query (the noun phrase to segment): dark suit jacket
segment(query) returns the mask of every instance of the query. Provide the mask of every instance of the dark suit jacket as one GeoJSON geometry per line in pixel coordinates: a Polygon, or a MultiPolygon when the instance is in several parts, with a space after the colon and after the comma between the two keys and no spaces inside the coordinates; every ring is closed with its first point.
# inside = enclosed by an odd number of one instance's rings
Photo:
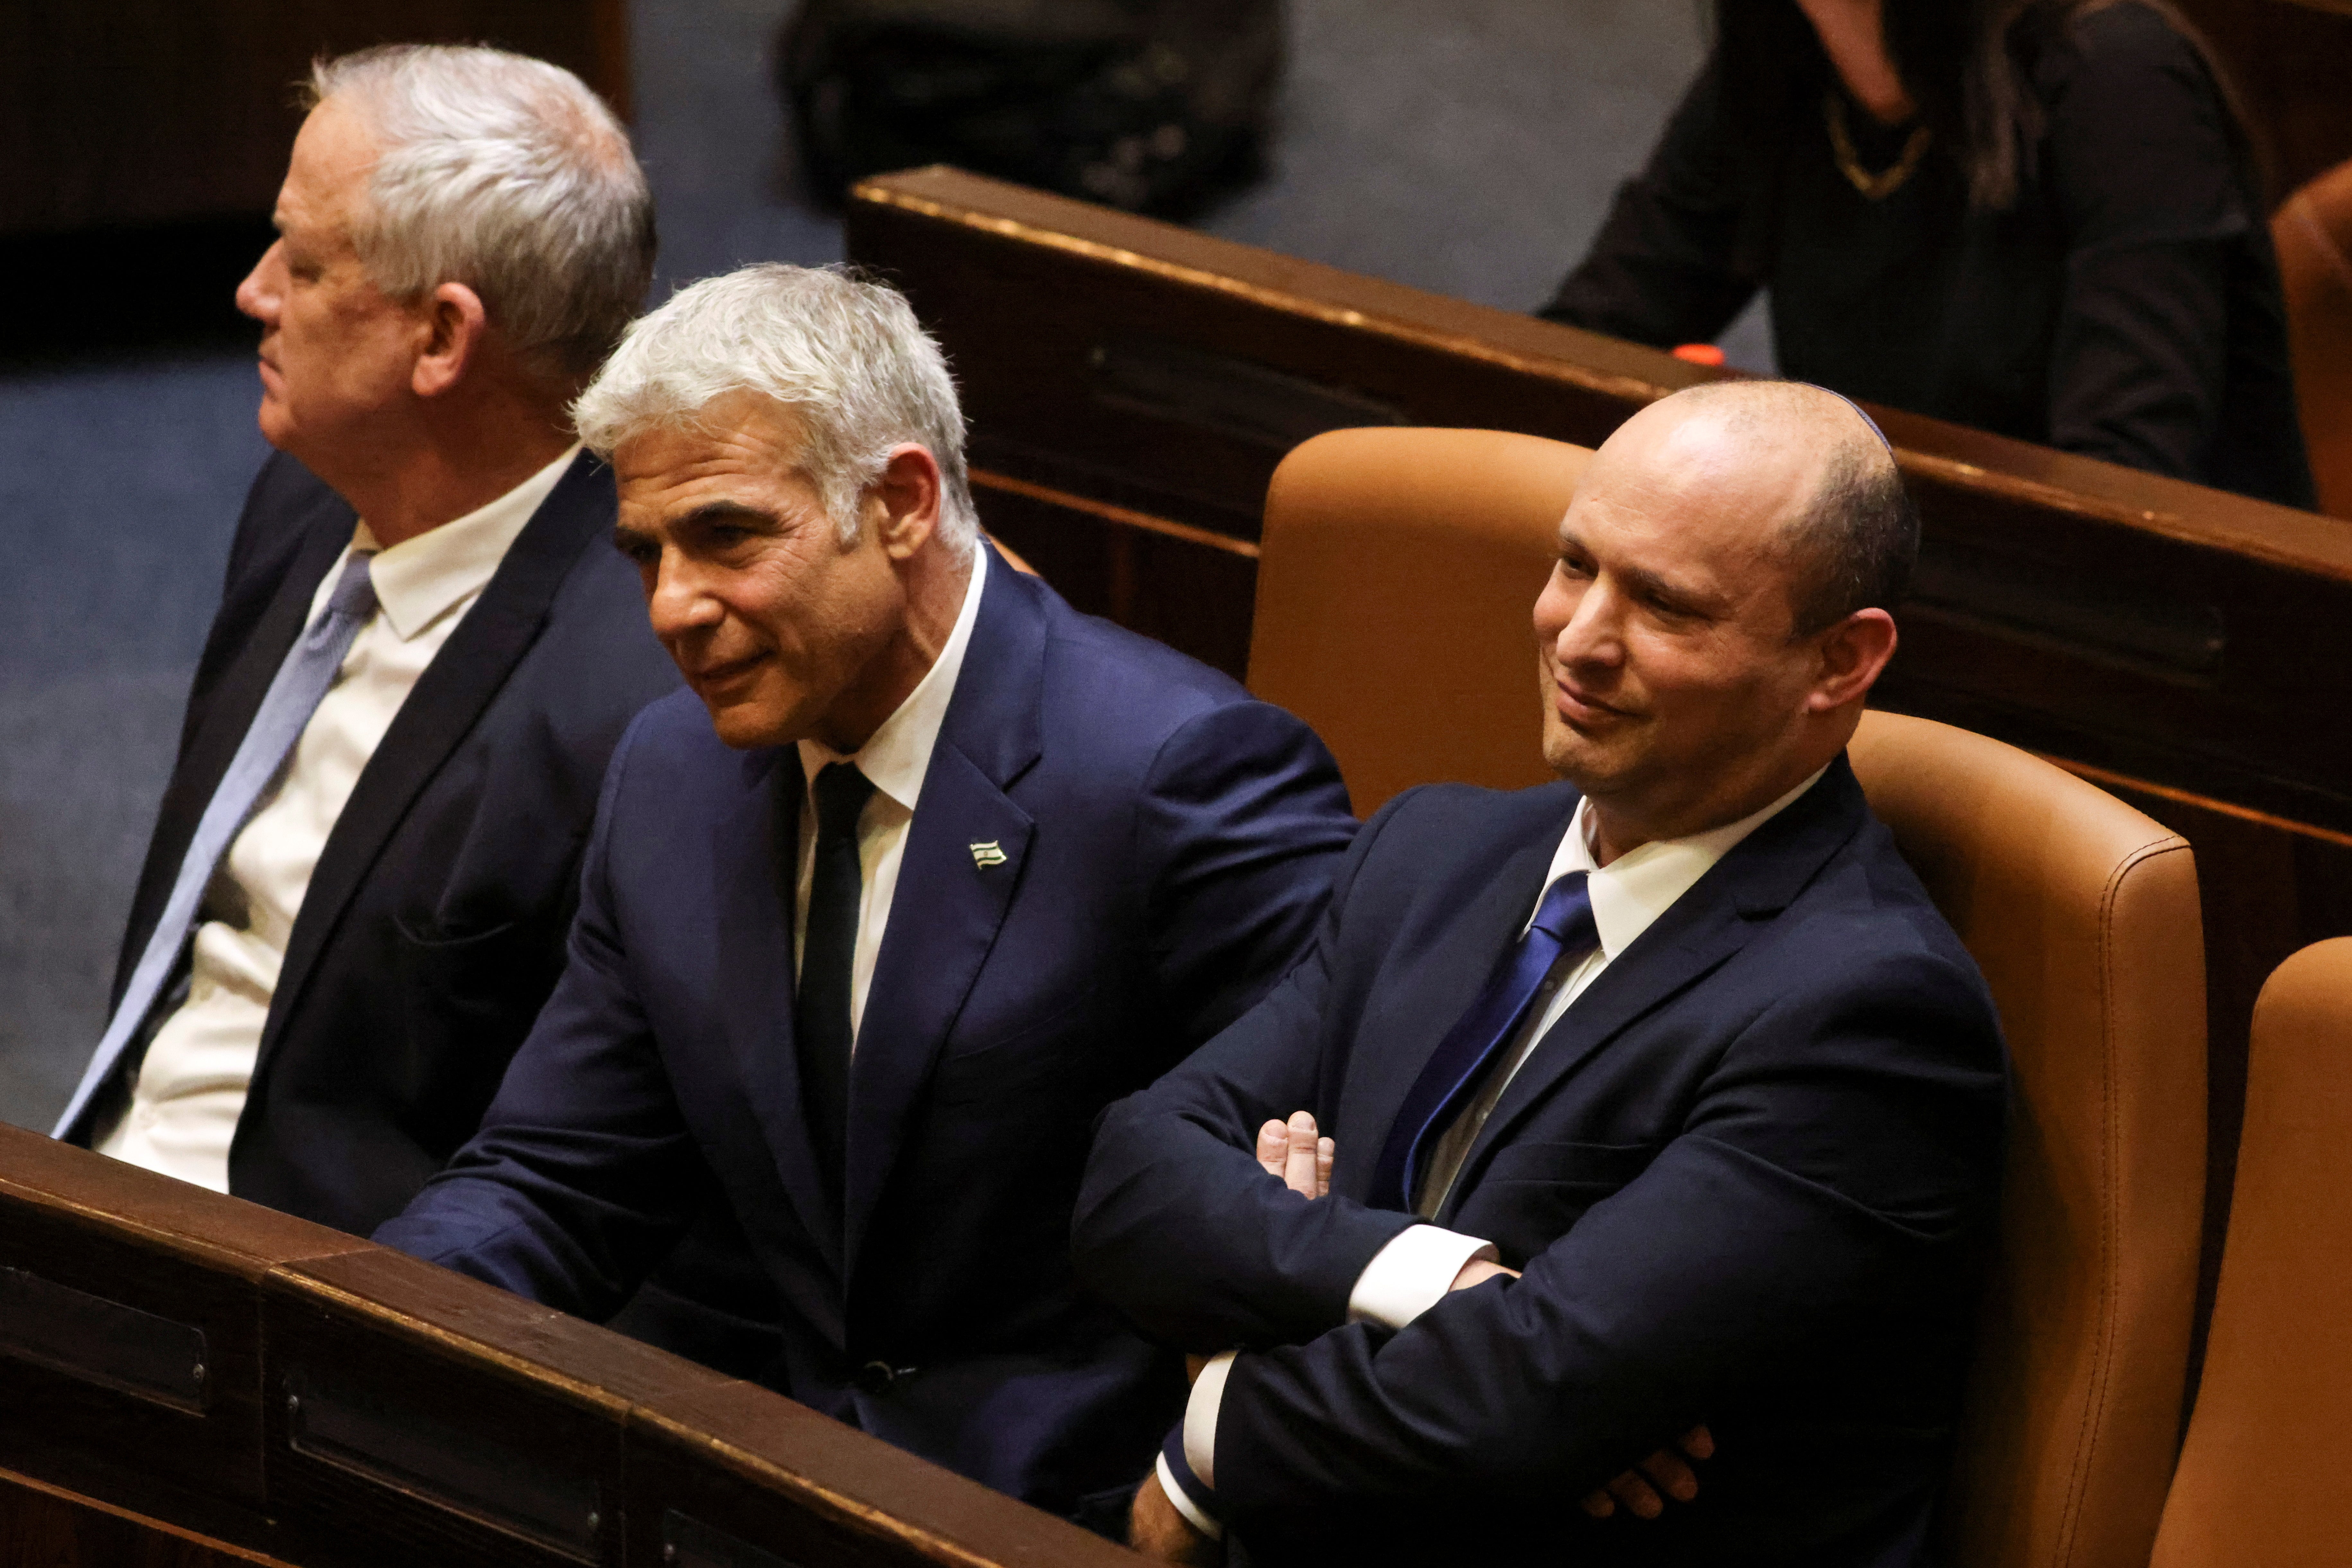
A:
{"type": "Polygon", "coordinates": [[[1328,1561],[1460,1562],[1499,1545],[1563,1562],[1874,1563],[1907,1561],[1942,1476],[1999,1165],[2006,1069],[1994,1009],[1976,968],[1895,851],[1842,759],[1817,786],[1738,846],[1602,973],[1530,1055],[1474,1144],[1438,1223],[1492,1241],[1524,1279],[1449,1296],[1401,1332],[1344,1321],[1351,1285],[1410,1216],[1362,1203],[1389,1125],[1434,1045],[1466,1008],[1533,906],[1577,796],[1564,784],[1505,795],[1447,785],[1405,795],[1366,827],[1340,876],[1317,949],[1267,1000],[1167,1079],[1106,1115],[1076,1215],[1079,1272],[1162,1342],[1199,1352],[1247,1346],[1226,1384],[1215,1444],[1215,1495],[1255,1559],[1312,1545],[1328,1561]],[[1718,1439],[1697,1500],[1656,1522],[1589,1520],[1574,1500],[1699,1421],[1718,1439]],[[1259,1170],[1249,1150],[1259,1122],[1307,1107],[1339,1146],[1330,1197],[1309,1203],[1259,1170]]]}
{"type": "Polygon", "coordinates": [[[1105,1104],[1149,1082],[1260,998],[1309,941],[1353,822],[1331,758],[1302,723],[1188,658],[1087,616],[986,551],[990,579],[912,823],[852,1063],[844,1202],[827,1205],[803,1121],[793,1040],[793,874],[804,778],[793,748],[730,752],[689,693],[650,708],[615,753],[588,860],[570,964],[478,1137],[379,1239],[566,1310],[602,1317],[636,1284],[694,1214],[708,1173],[782,1300],[781,1355],[766,1380],[792,1396],[1001,1489],[1062,1510],[1140,1476],[1182,1393],[1181,1371],[1075,1285],[1067,1224],[1094,1119],[1105,1104]]]}
{"type": "MultiPolygon", "coordinates": [[[[229,1180],[236,1195],[363,1235],[397,1212],[475,1131],[507,1064],[555,981],[577,895],[578,868],[605,763],[631,716],[678,683],[675,668],[651,633],[636,572],[609,543],[616,503],[610,470],[583,454],[520,534],[495,574],[411,691],[336,821],[303,899],[268,1014],[249,1096],[232,1146],[229,1180]]],[[[298,462],[279,453],[266,462],[249,495],[232,551],[224,595],[195,677],[180,747],[133,905],[114,988],[118,999],[166,900],[193,831],[307,614],[317,585],[351,542],[353,510],[298,462]]],[[[68,1132],[86,1142],[91,1117],[68,1132]]]]}

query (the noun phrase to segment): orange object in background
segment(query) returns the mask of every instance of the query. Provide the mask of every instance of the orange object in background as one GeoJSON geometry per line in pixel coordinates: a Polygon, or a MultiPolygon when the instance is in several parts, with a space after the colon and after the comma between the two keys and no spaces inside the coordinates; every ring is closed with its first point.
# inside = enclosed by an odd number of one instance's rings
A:
{"type": "Polygon", "coordinates": [[[2346,163],[2315,180],[2289,198],[2273,220],[2303,424],[2322,511],[2352,520],[2352,163],[2346,163]]]}
{"type": "Polygon", "coordinates": [[[1671,351],[1674,356],[1685,362],[1710,367],[1721,368],[1727,363],[1724,351],[1713,343],[1695,343],[1679,345],[1671,351]]]}

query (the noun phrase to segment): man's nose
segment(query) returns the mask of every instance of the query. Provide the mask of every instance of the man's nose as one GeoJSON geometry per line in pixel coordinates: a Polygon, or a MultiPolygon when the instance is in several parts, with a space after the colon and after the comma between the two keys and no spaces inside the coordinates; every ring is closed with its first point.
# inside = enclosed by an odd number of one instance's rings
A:
{"type": "Polygon", "coordinates": [[[656,637],[665,639],[717,625],[723,616],[723,609],[700,580],[700,575],[673,550],[665,550],[656,563],[646,570],[646,589],[649,616],[656,637]]]}
{"type": "Polygon", "coordinates": [[[237,287],[235,297],[236,308],[243,313],[267,324],[274,321],[279,301],[279,296],[273,274],[278,270],[283,240],[273,243],[237,287]]]}
{"type": "Polygon", "coordinates": [[[1603,580],[1590,584],[1577,599],[1572,612],[1553,642],[1554,658],[1562,665],[1615,664],[1622,661],[1622,600],[1603,580]]]}

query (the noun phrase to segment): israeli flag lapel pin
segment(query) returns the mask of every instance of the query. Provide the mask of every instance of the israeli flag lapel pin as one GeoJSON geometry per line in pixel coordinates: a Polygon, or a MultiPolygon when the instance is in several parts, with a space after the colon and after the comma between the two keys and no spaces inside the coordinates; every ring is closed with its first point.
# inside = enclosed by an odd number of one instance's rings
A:
{"type": "Polygon", "coordinates": [[[982,869],[1004,864],[1008,858],[1000,846],[1000,841],[975,842],[968,845],[976,867],[982,869]]]}

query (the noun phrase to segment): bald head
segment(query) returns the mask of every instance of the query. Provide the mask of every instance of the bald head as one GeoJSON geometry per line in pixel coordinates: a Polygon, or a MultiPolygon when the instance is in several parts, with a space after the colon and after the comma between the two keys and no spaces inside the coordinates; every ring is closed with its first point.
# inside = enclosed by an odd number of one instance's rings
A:
{"type": "Polygon", "coordinates": [[[1764,806],[1826,765],[1843,749],[1896,640],[1891,613],[1916,550],[1916,526],[1887,447],[1852,404],[1817,388],[1777,383],[1726,383],[1686,391],[1646,407],[1621,426],[1587,464],[1559,529],[1560,560],[1534,610],[1547,709],[1545,756],[1588,797],[1601,854],[1727,824],[1764,806]]]}
{"type": "Polygon", "coordinates": [[[1918,522],[1892,452],[1876,427],[1844,396],[1793,381],[1727,381],[1694,386],[1647,406],[1618,432],[1667,463],[1688,483],[1757,489],[1759,500],[1778,519],[1777,536],[1766,549],[1788,573],[1793,636],[1808,637],[1864,608],[1894,609],[1906,588],[1918,549],[1918,522]]]}

